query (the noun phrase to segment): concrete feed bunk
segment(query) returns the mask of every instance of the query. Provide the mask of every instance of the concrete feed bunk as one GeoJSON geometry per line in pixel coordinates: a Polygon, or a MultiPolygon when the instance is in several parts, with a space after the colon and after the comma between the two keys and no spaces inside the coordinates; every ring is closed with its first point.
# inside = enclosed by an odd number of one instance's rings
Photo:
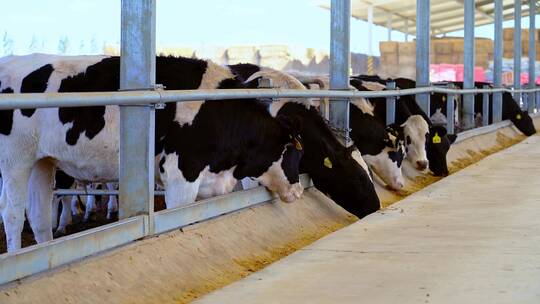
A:
{"type": "MultiPolygon", "coordinates": [[[[143,240],[50,272],[7,285],[0,289],[0,303],[25,303],[41,301],[51,301],[55,303],[94,303],[98,302],[119,303],[184,303],[226,285],[262,268],[274,261],[332,232],[350,224],[356,219],[322,195],[315,188],[306,190],[302,199],[290,205],[281,202],[264,204],[179,230],[143,240]]],[[[451,173],[479,160],[488,155],[521,141],[525,138],[512,126],[507,126],[489,133],[471,137],[461,136],[448,154],[451,173]]],[[[396,193],[378,186],[378,192],[385,207],[439,179],[434,177],[421,174],[411,168],[405,168],[406,182],[405,190],[396,193]]],[[[540,117],[535,122],[540,124],[540,117]]]]}

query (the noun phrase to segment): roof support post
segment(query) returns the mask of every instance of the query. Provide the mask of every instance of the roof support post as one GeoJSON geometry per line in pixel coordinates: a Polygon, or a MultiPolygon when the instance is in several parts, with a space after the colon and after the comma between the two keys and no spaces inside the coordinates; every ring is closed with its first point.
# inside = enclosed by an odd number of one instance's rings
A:
{"type": "MultiPolygon", "coordinates": [[[[429,86],[430,81],[429,77],[430,55],[430,0],[417,0],[416,3],[417,16],[416,25],[416,87],[424,87],[429,86]]],[[[430,112],[429,106],[430,104],[430,96],[427,92],[423,94],[417,94],[416,98],[419,105],[429,116],[430,112]]]]}
{"type": "MultiPolygon", "coordinates": [[[[502,68],[503,46],[503,0],[494,0],[495,7],[494,36],[494,88],[502,88],[502,68]]],[[[502,93],[498,92],[493,94],[493,108],[492,112],[493,122],[494,123],[502,121],[502,93]]]]}
{"type": "Polygon", "coordinates": [[[409,32],[409,19],[405,19],[405,42],[408,42],[409,35],[408,30],[409,32]]]}
{"type": "MultiPolygon", "coordinates": [[[[350,30],[351,4],[350,0],[332,0],[331,5],[331,30],[330,53],[330,90],[349,90],[350,51],[350,30]]],[[[349,99],[331,99],[329,115],[331,124],[339,129],[343,130],[343,134],[345,145],[349,142],[349,99]]]]}
{"type": "MultiPolygon", "coordinates": [[[[521,67],[522,47],[521,43],[522,39],[521,26],[521,0],[515,0],[514,3],[514,65],[514,89],[521,89],[521,67]]],[[[521,93],[514,93],[514,98],[521,107],[521,93]]]]}
{"type": "MultiPolygon", "coordinates": [[[[464,89],[474,89],[475,44],[475,35],[474,31],[475,21],[475,0],[464,0],[464,83],[463,85],[464,89]]],[[[464,94],[463,99],[463,107],[462,120],[464,129],[469,129],[474,128],[475,124],[474,115],[474,94],[464,94]]]]}
{"type": "MultiPolygon", "coordinates": [[[[139,106],[120,106],[120,160],[119,173],[120,185],[119,194],[121,202],[119,213],[121,219],[143,214],[149,215],[149,222],[145,232],[149,234],[153,232],[154,165],[154,135],[155,126],[154,107],[146,105],[139,106]]],[[[152,89],[155,84],[155,32],[156,0],[121,0],[121,54],[120,77],[120,88],[124,90],[131,90],[152,89]]]]}
{"type": "Polygon", "coordinates": [[[388,15],[387,20],[387,29],[388,41],[392,41],[392,14],[390,12],[386,15],[388,15]]]}
{"type": "MultiPolygon", "coordinates": [[[[388,96],[390,97],[386,97],[386,121],[387,125],[391,125],[391,124],[395,123],[396,109],[396,97],[394,96],[388,96]]],[[[396,83],[393,81],[388,81],[386,84],[386,89],[389,90],[395,90],[396,88],[396,83]]]]}
{"type": "MultiPolygon", "coordinates": [[[[536,86],[535,82],[536,78],[535,71],[536,47],[536,27],[535,23],[536,9],[536,0],[529,0],[529,21],[530,19],[529,28],[529,47],[528,51],[529,63],[529,88],[534,89],[536,86]]],[[[535,99],[536,92],[530,92],[527,99],[528,100],[527,107],[529,113],[533,113],[535,108],[535,99]]]]}

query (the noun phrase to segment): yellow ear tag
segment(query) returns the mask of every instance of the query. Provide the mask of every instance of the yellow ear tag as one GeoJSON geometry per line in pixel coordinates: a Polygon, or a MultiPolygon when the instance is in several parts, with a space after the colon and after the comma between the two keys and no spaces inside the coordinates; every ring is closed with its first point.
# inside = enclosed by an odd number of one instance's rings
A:
{"type": "Polygon", "coordinates": [[[295,138],[294,140],[295,146],[295,147],[297,150],[301,150],[303,149],[302,145],[299,140],[295,138]]]}
{"type": "Polygon", "coordinates": [[[432,142],[435,144],[440,144],[441,142],[441,138],[438,134],[437,132],[436,132],[432,139],[432,142]]]}
{"type": "Polygon", "coordinates": [[[323,163],[325,167],[332,169],[333,166],[332,163],[328,157],[325,158],[323,163]]]}
{"type": "Polygon", "coordinates": [[[520,113],[519,112],[516,116],[517,121],[518,120],[522,120],[520,119],[522,118],[520,113]]]}
{"type": "Polygon", "coordinates": [[[446,95],[443,95],[442,97],[442,101],[445,102],[446,100],[446,95]]]}

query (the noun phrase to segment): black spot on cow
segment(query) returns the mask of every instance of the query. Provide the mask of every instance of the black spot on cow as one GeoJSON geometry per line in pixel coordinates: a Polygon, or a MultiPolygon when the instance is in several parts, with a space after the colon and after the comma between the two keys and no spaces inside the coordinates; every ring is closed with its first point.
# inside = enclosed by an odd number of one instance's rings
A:
{"type": "MultiPolygon", "coordinates": [[[[88,67],[85,72],[76,75],[62,80],[59,90],[59,92],[85,92],[108,91],[117,91],[119,87],[119,74],[120,64],[118,56],[104,59],[100,62],[88,67]]],[[[70,145],[75,145],[83,132],[89,140],[93,139],[105,126],[105,106],[91,106],[89,107],[65,108],[59,108],[59,119],[63,124],[72,123],[71,128],[67,131],[65,141],[70,145]]]]}
{"type": "MultiPolygon", "coordinates": [[[[52,64],[47,64],[32,72],[25,77],[22,81],[20,93],[42,93],[46,91],[49,79],[51,75],[54,70],[52,64]]],[[[27,117],[31,117],[37,109],[22,109],[21,114],[27,117]]]]}
{"type": "Polygon", "coordinates": [[[159,162],[159,166],[158,164],[160,172],[160,173],[164,173],[165,171],[164,167],[163,167],[165,163],[165,157],[162,157],[159,162]]]}
{"type": "Polygon", "coordinates": [[[389,156],[390,159],[394,162],[396,162],[398,167],[401,167],[404,157],[404,151],[400,148],[399,147],[398,151],[392,151],[388,152],[389,156]]]}
{"type": "MultiPolygon", "coordinates": [[[[15,110],[10,109],[8,110],[0,110],[0,134],[6,135],[10,135],[13,125],[13,111],[15,110]]],[[[13,89],[9,88],[6,88],[1,91],[1,93],[7,93],[5,94],[14,93],[13,89]]]]}

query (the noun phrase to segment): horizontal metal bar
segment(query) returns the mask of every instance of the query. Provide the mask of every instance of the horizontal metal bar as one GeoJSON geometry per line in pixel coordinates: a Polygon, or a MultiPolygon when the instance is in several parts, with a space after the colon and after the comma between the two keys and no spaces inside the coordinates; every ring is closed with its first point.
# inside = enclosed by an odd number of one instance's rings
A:
{"type": "Polygon", "coordinates": [[[220,100],[250,98],[347,98],[370,98],[400,96],[428,93],[463,94],[491,93],[498,92],[522,93],[539,92],[540,88],[515,90],[505,88],[483,89],[450,89],[439,87],[423,87],[410,89],[379,91],[347,91],[325,90],[294,90],[272,89],[229,89],[205,90],[146,91],[108,92],[76,93],[32,93],[0,94],[0,110],[11,109],[69,107],[116,105],[144,105],[159,104],[167,102],[178,102],[198,100],[220,100]]]}
{"type": "Polygon", "coordinates": [[[458,133],[455,143],[458,143],[470,138],[490,133],[499,129],[513,125],[511,124],[513,123],[509,120],[506,120],[486,126],[476,128],[472,129],[462,132],[458,133]]]}
{"type": "MultiPolygon", "coordinates": [[[[54,195],[60,196],[77,195],[117,195],[119,194],[119,190],[97,190],[99,189],[91,190],[85,190],[65,189],[59,189],[54,191],[54,195]]],[[[163,196],[165,193],[165,191],[159,191],[155,190],[154,193],[156,195],[163,196]]]]}
{"type": "MultiPolygon", "coordinates": [[[[277,197],[272,193],[268,191],[263,187],[259,187],[252,189],[233,193],[204,200],[181,207],[159,211],[154,214],[155,228],[155,233],[161,233],[184,227],[188,225],[213,218],[224,214],[233,212],[259,204],[275,200],[277,197]]],[[[311,180],[307,175],[303,174],[300,178],[304,188],[313,186],[311,180]]]]}
{"type": "Polygon", "coordinates": [[[146,216],[141,215],[117,222],[95,228],[40,244],[24,248],[14,253],[7,253],[0,256],[0,284],[4,284],[14,280],[18,279],[76,261],[94,254],[120,246],[141,238],[145,236],[146,224],[147,221],[146,216]]]}

